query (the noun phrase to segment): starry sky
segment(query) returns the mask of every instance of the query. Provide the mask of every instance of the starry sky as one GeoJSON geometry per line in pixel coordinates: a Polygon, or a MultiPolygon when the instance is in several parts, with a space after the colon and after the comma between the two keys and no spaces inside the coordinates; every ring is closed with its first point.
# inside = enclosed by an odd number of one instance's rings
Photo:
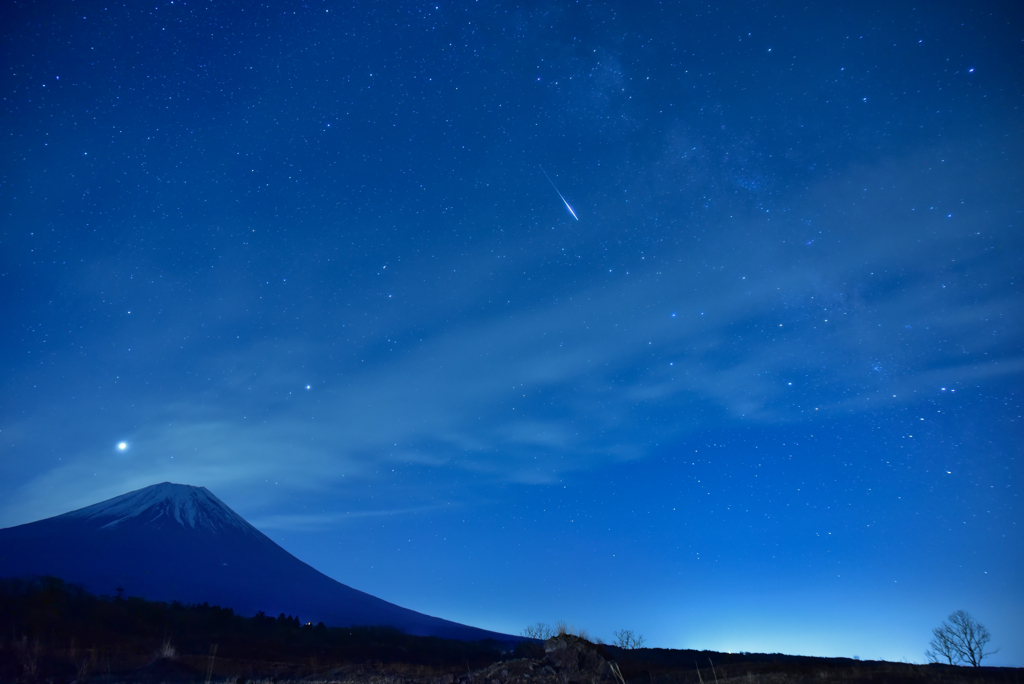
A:
{"type": "Polygon", "coordinates": [[[1024,666],[1024,433],[1022,429],[1024,197],[1024,13],[1013,2],[703,3],[304,0],[262,4],[182,0],[11,0],[0,11],[0,304],[0,527],[26,523],[164,480],[206,487],[288,550],[339,581],[418,611],[506,633],[561,619],[609,641],[615,629],[634,628],[654,646],[924,661],[931,630],[955,609],[968,610],[993,633],[993,664],[1024,666]]]}

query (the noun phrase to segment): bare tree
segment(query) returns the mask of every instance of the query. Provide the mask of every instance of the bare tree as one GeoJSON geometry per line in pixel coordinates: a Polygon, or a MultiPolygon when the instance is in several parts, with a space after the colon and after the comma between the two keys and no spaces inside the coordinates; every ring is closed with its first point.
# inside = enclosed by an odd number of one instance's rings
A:
{"type": "Polygon", "coordinates": [[[931,649],[924,653],[930,662],[938,663],[945,659],[951,666],[959,661],[959,657],[948,634],[945,630],[946,625],[944,622],[941,627],[933,629],[933,638],[930,643],[931,649]]]}
{"type": "Polygon", "coordinates": [[[933,638],[930,644],[931,648],[925,654],[931,662],[941,662],[944,658],[950,665],[960,663],[969,664],[975,667],[980,667],[983,658],[998,651],[984,651],[991,637],[986,628],[965,611],[959,610],[948,616],[948,620],[933,630],[933,638]]]}
{"type": "Polygon", "coordinates": [[[549,625],[539,622],[525,628],[522,633],[522,635],[528,638],[542,640],[542,641],[546,640],[554,635],[554,631],[549,625]]]}
{"type": "Polygon", "coordinates": [[[632,630],[624,629],[612,633],[616,640],[615,644],[619,647],[625,649],[634,649],[641,648],[645,642],[645,638],[632,630]]]}

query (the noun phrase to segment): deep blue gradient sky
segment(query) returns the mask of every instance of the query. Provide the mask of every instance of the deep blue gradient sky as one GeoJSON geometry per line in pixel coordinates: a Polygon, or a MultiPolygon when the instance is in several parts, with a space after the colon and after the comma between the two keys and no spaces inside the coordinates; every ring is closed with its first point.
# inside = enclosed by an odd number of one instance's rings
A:
{"type": "Polygon", "coordinates": [[[287,549],[338,580],[406,607],[512,634],[531,622],[565,620],[606,639],[625,626],[661,646],[923,660],[931,629],[955,609],[967,609],[993,633],[994,664],[1024,665],[1024,558],[1021,390],[1024,373],[1024,166],[1024,18],[1017,3],[773,3],[335,2],[229,3],[157,0],[149,2],[5,2],[0,24],[0,304],[0,527],[25,523],[164,480],[205,486],[287,549]],[[541,166],[580,218],[574,221],[541,166]]]}

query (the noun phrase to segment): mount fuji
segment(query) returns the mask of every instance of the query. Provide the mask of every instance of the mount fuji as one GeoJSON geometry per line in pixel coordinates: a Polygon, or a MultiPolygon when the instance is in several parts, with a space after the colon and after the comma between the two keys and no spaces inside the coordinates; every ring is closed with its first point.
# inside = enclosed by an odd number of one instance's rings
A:
{"type": "Polygon", "coordinates": [[[55,517],[0,530],[0,578],[50,575],[82,585],[95,594],[109,594],[120,587],[128,594],[153,600],[220,605],[247,616],[263,610],[267,615],[298,614],[303,621],[322,622],[329,626],[391,626],[410,634],[465,640],[495,639],[508,642],[519,638],[467,626],[408,610],[337,582],[297,559],[243,519],[205,488],[163,482],[55,517]]]}

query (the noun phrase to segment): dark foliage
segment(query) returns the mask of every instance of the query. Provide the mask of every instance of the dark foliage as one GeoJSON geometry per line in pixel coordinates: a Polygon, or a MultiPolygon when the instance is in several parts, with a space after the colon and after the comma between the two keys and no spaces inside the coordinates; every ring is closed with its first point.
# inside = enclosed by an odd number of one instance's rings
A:
{"type": "Polygon", "coordinates": [[[83,666],[81,661],[92,661],[95,668],[117,671],[131,664],[150,662],[170,646],[177,658],[207,657],[213,644],[217,645],[216,658],[226,661],[307,663],[306,669],[323,669],[335,664],[403,664],[444,668],[475,669],[500,659],[507,645],[494,642],[466,642],[408,635],[394,629],[382,627],[333,628],[301,622],[300,617],[281,614],[275,618],[261,613],[248,618],[217,606],[154,602],[140,598],[96,597],[80,587],[49,576],[25,580],[0,580],[0,681],[25,678],[65,677],[83,666]]]}

